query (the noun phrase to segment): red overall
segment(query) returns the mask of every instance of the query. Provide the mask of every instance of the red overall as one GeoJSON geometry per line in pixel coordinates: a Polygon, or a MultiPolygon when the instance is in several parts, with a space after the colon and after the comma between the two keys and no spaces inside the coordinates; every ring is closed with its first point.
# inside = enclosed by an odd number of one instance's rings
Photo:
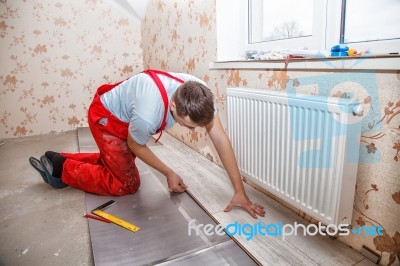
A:
{"type": "MultiPolygon", "coordinates": [[[[127,144],[128,130],[129,124],[120,120],[105,108],[100,100],[100,96],[120,84],[121,82],[114,84],[107,84],[99,87],[88,111],[88,123],[93,136],[101,153],[62,153],[62,155],[68,159],[63,164],[62,180],[65,184],[91,193],[103,195],[123,195],[136,192],[140,185],[140,179],[138,170],[135,163],[136,156],[132,153],[127,144]]],[[[160,138],[162,131],[166,125],[166,120],[168,109],[168,97],[165,89],[157,74],[162,74],[183,83],[184,81],[165,72],[156,70],[147,70],[143,72],[148,74],[154,81],[158,88],[162,97],[164,105],[164,116],[161,126],[156,133],[160,132],[160,138]]]]}

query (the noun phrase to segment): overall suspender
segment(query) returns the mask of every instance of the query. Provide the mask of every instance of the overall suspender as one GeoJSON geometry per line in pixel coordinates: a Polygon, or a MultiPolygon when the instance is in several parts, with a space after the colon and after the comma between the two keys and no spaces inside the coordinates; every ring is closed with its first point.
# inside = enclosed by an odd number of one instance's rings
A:
{"type": "Polygon", "coordinates": [[[165,128],[167,123],[166,120],[168,112],[168,108],[169,102],[167,93],[163,84],[157,75],[157,74],[161,74],[168,77],[173,79],[181,83],[184,83],[185,81],[173,76],[166,72],[158,70],[149,70],[151,69],[143,71],[143,72],[149,75],[155,83],[157,86],[162,97],[162,98],[164,105],[164,114],[162,122],[160,128],[155,132],[160,134],[158,137],[155,142],[158,142],[162,134],[162,132],[165,128]]]}

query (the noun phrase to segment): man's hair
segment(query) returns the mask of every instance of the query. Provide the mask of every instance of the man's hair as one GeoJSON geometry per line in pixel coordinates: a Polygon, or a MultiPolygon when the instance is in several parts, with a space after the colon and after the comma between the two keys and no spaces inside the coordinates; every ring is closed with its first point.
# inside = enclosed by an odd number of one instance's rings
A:
{"type": "Polygon", "coordinates": [[[213,119],[215,110],[213,100],[213,95],[210,89],[201,83],[193,81],[187,81],[180,86],[176,91],[172,97],[172,100],[175,101],[177,114],[182,117],[188,116],[193,122],[199,126],[203,127],[210,123],[213,119]]]}

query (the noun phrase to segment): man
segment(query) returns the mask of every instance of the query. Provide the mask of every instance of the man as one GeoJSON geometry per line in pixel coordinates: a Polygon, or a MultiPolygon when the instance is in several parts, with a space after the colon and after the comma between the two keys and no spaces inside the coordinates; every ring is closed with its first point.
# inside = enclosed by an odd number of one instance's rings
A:
{"type": "Polygon", "coordinates": [[[219,116],[215,112],[212,93],[204,82],[193,76],[182,73],[170,73],[157,70],[147,70],[115,85],[103,85],[98,89],[88,112],[88,120],[90,129],[101,153],[79,153],[79,154],[48,152],[38,160],[32,157],[29,160],[33,167],[40,172],[45,182],[56,188],[71,186],[92,193],[104,195],[123,195],[136,192],[140,185],[139,173],[135,164],[136,156],[144,162],[163,174],[167,179],[169,189],[173,192],[184,192],[187,187],[180,176],[161,161],[146,145],[152,135],[159,133],[161,138],[162,131],[171,127],[177,122],[182,126],[192,129],[199,126],[205,127],[220,157],[234,188],[234,196],[224,211],[230,211],[232,207],[237,206],[244,208],[254,219],[257,215],[264,216],[263,207],[250,201],[245,192],[231,144],[222,126],[219,116]]]}

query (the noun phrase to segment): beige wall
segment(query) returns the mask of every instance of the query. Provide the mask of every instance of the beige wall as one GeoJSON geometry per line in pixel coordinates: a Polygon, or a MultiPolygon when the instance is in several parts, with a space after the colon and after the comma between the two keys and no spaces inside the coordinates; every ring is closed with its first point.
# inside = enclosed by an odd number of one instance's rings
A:
{"type": "MultiPolygon", "coordinates": [[[[285,91],[288,82],[301,81],[305,77],[311,77],[337,73],[325,72],[318,72],[312,73],[304,71],[245,71],[231,70],[223,71],[209,70],[208,63],[216,60],[216,34],[215,1],[173,1],[151,0],[142,27],[142,38],[144,54],[144,64],[146,68],[158,68],[166,70],[190,73],[204,79],[215,94],[217,105],[224,124],[226,127],[226,87],[243,86],[285,91]]],[[[376,81],[379,93],[378,99],[370,101],[367,96],[363,97],[368,108],[378,108],[371,103],[379,102],[380,116],[373,121],[367,121],[371,126],[362,132],[362,148],[367,161],[377,154],[381,155],[380,161],[376,163],[363,163],[359,166],[352,224],[358,227],[362,225],[381,225],[385,230],[386,234],[381,237],[357,237],[353,235],[340,239],[358,250],[365,245],[383,255],[381,264],[386,265],[392,260],[399,265],[400,251],[400,141],[400,72],[390,72],[388,73],[353,73],[354,77],[362,74],[376,81]]],[[[185,128],[175,126],[169,132],[204,155],[218,163],[220,162],[204,130],[197,130],[193,133],[185,128]]],[[[312,94],[320,94],[318,88],[305,88],[302,92],[312,94]]],[[[352,91],[357,91],[357,87],[353,85],[351,78],[346,87],[352,91]]],[[[345,92],[336,91],[336,96],[345,92]]]]}
{"type": "Polygon", "coordinates": [[[34,1],[8,0],[0,2],[0,138],[42,134],[54,131],[58,132],[74,129],[79,126],[87,126],[86,112],[96,89],[101,84],[122,80],[143,69],[140,26],[121,13],[105,0],[76,1],[50,1],[40,0],[34,1]]]}

